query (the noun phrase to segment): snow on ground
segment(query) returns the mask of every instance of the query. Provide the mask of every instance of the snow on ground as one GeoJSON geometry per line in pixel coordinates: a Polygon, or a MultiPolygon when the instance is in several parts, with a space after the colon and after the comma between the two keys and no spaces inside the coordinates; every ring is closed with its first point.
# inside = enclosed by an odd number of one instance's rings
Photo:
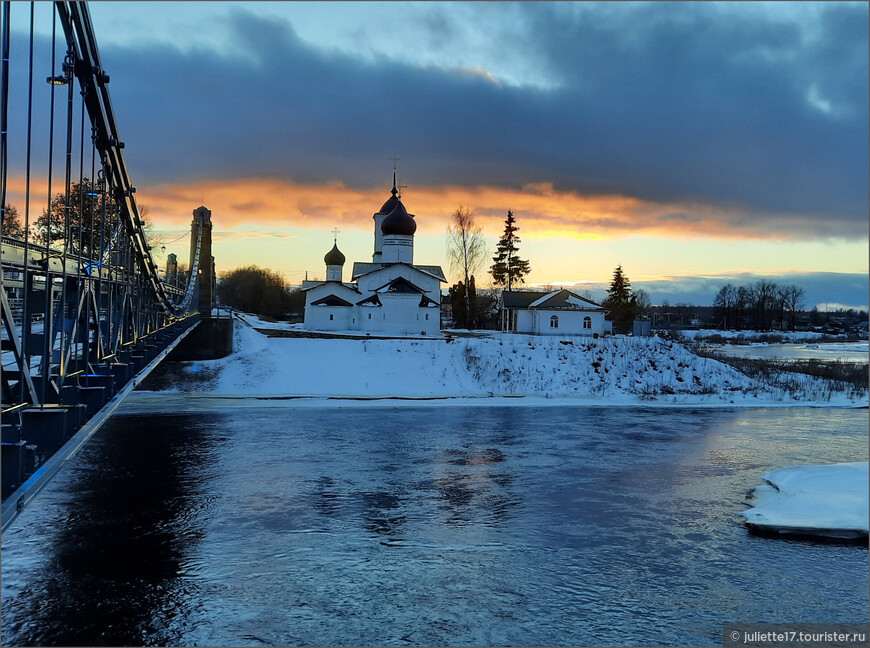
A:
{"type": "Polygon", "coordinates": [[[787,342],[817,342],[824,334],[816,332],[796,332],[784,331],[764,332],[705,329],[699,330],[679,330],[678,333],[685,339],[700,341],[713,336],[718,336],[725,339],[743,342],[751,341],[760,337],[774,335],[781,338],[787,342]]]}
{"type": "Polygon", "coordinates": [[[742,513],[749,527],[781,533],[819,535],[835,537],[866,537],[868,533],[868,462],[858,462],[829,465],[796,466],[778,469],[762,475],[765,484],[752,490],[755,498],[753,507],[742,513]]]}
{"type": "Polygon", "coordinates": [[[271,321],[262,319],[256,315],[245,313],[236,313],[236,317],[256,328],[270,329],[275,330],[303,330],[303,324],[291,324],[285,321],[271,321]]]}
{"type": "Polygon", "coordinates": [[[271,398],[352,398],[433,399],[458,398],[521,397],[527,404],[544,399],[559,399],[562,403],[651,404],[734,405],[856,404],[844,397],[830,402],[809,403],[786,396],[783,391],[758,383],[725,364],[693,354],[680,344],[658,338],[612,336],[600,339],[543,337],[492,332],[473,336],[396,339],[269,337],[251,326],[266,327],[269,323],[245,316],[250,325],[236,320],[234,353],[223,359],[185,364],[174,391],[226,399],[250,397],[271,398]]]}

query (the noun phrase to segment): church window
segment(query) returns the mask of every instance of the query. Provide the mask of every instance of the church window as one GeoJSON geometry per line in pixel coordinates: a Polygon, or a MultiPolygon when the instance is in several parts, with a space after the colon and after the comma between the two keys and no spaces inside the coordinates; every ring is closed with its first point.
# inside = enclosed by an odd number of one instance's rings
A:
{"type": "Polygon", "coordinates": [[[369,312],[368,317],[369,320],[372,319],[372,314],[370,313],[369,312]]]}
{"type": "Polygon", "coordinates": [[[334,320],[334,314],[330,314],[329,317],[330,321],[334,320]]]}
{"type": "Polygon", "coordinates": [[[550,327],[553,328],[558,328],[559,324],[558,318],[556,315],[552,315],[550,319],[550,327]]]}
{"type": "Polygon", "coordinates": [[[429,318],[429,314],[427,314],[429,313],[425,314],[425,319],[428,320],[429,318]]]}
{"type": "Polygon", "coordinates": [[[583,322],[583,328],[586,329],[590,329],[592,328],[591,321],[591,317],[587,316],[585,316],[583,322]]]}

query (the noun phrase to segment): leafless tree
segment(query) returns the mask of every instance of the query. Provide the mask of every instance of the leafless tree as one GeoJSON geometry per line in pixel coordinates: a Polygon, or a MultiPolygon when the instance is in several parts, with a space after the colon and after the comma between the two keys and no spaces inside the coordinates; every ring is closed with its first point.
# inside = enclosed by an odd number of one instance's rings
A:
{"type": "Polygon", "coordinates": [[[753,291],[745,286],[739,286],[736,290],[734,300],[736,328],[739,330],[744,319],[747,309],[751,308],[753,300],[753,291]]]}
{"type": "Polygon", "coordinates": [[[792,284],[786,287],[786,305],[791,314],[791,319],[792,331],[796,329],[795,320],[797,310],[801,307],[801,303],[804,296],[804,289],[797,286],[797,285],[792,284]]]}
{"type": "MultiPolygon", "coordinates": [[[[451,216],[447,229],[447,257],[452,272],[460,274],[464,277],[464,286],[469,286],[470,278],[481,266],[487,255],[486,245],[481,226],[477,225],[472,211],[461,206],[451,216]]],[[[469,326],[473,327],[472,307],[468,290],[465,290],[466,307],[470,322],[469,326]]]]}
{"type": "MultiPolygon", "coordinates": [[[[735,311],[738,309],[737,300],[738,299],[737,290],[731,283],[721,287],[715,298],[714,306],[720,309],[723,317],[722,321],[725,329],[729,328],[730,315],[732,307],[735,311]]],[[[734,318],[737,319],[737,314],[734,318]]]]}
{"type": "Polygon", "coordinates": [[[20,220],[16,207],[7,204],[3,210],[2,227],[2,235],[18,238],[24,238],[24,228],[20,220]]]}
{"type": "Polygon", "coordinates": [[[647,315],[651,306],[651,301],[647,292],[642,289],[633,290],[633,298],[635,302],[638,315],[647,315]]]}
{"type": "Polygon", "coordinates": [[[773,302],[778,315],[779,325],[779,329],[783,331],[786,330],[785,322],[786,316],[785,314],[788,307],[788,296],[790,286],[784,286],[776,285],[773,297],[773,302]]]}
{"type": "Polygon", "coordinates": [[[768,314],[772,318],[775,306],[776,284],[767,280],[763,279],[756,282],[751,288],[753,296],[754,306],[756,317],[756,330],[769,330],[769,321],[768,314]]]}

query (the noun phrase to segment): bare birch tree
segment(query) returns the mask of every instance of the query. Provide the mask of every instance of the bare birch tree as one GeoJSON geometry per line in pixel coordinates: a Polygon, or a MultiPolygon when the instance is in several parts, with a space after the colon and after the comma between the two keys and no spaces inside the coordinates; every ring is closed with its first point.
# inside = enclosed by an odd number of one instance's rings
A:
{"type": "Polygon", "coordinates": [[[447,229],[447,252],[448,262],[452,272],[461,274],[464,278],[466,309],[468,313],[469,329],[474,327],[473,306],[470,302],[470,295],[467,288],[470,284],[470,278],[481,266],[487,254],[486,245],[481,226],[477,225],[472,211],[461,206],[451,216],[447,229]]]}

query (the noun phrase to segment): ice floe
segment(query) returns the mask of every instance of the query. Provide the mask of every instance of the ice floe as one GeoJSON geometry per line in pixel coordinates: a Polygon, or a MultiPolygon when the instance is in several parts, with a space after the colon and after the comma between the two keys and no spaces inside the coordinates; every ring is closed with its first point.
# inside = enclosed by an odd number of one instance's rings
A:
{"type": "Polygon", "coordinates": [[[761,475],[765,483],[753,489],[753,507],[741,513],[750,529],[773,534],[806,535],[848,539],[868,537],[868,461],[841,464],[796,466],[778,469],[761,475]]]}

